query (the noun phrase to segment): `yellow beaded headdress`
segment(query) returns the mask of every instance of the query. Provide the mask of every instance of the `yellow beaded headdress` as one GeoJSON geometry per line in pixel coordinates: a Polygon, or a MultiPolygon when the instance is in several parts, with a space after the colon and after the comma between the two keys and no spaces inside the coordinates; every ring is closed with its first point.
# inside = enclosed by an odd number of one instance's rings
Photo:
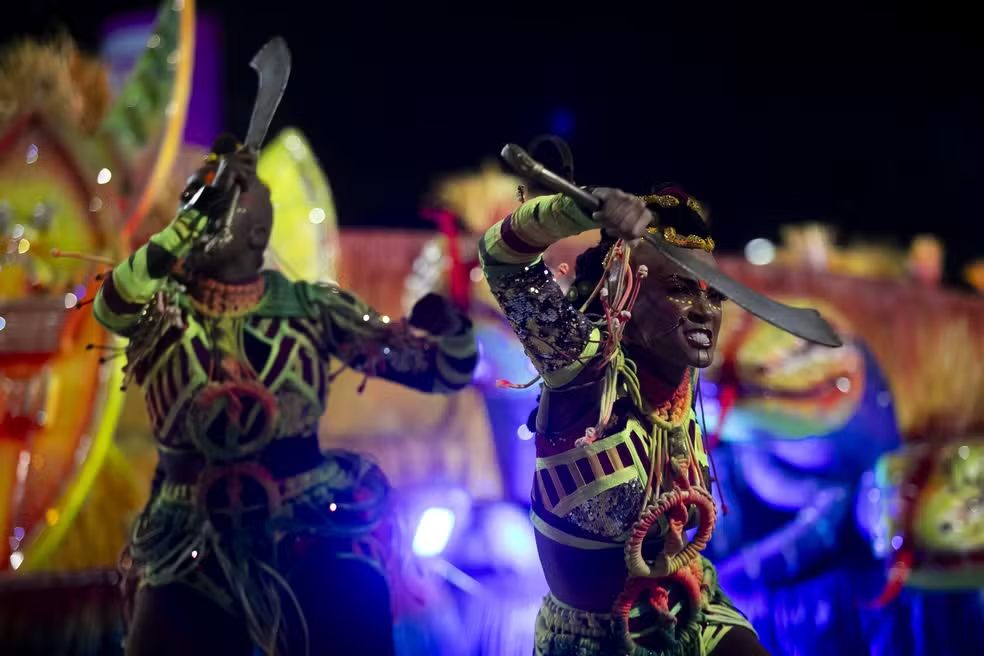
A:
{"type": "Polygon", "coordinates": [[[658,213],[660,226],[649,228],[650,234],[659,235],[667,242],[683,248],[700,249],[710,253],[714,251],[715,243],[709,234],[709,223],[706,211],[699,202],[681,189],[674,187],[664,187],[654,194],[640,197],[654,213],[658,213]]]}

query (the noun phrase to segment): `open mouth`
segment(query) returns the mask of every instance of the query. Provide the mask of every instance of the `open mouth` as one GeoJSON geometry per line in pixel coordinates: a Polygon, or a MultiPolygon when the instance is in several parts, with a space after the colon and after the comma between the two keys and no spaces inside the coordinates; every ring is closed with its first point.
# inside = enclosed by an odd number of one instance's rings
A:
{"type": "Polygon", "coordinates": [[[712,343],[712,334],[710,330],[704,329],[692,329],[684,331],[684,335],[687,342],[691,347],[699,349],[707,349],[711,347],[712,343]]]}

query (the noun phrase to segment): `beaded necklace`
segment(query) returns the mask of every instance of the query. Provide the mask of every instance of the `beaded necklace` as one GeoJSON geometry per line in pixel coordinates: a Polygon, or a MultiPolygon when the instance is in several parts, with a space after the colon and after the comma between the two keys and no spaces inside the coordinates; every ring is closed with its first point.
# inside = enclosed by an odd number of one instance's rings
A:
{"type": "Polygon", "coordinates": [[[205,316],[212,317],[239,317],[250,313],[258,306],[263,297],[265,290],[265,281],[261,276],[249,282],[237,284],[227,284],[208,279],[194,280],[189,287],[189,295],[192,305],[205,316]]]}

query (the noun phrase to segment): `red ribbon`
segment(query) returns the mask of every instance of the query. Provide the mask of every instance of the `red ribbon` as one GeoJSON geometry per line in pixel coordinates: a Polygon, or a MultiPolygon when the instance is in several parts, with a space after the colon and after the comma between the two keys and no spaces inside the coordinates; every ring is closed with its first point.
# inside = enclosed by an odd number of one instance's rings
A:
{"type": "Polygon", "coordinates": [[[451,262],[449,271],[448,294],[453,304],[461,311],[467,311],[470,304],[470,281],[469,272],[462,260],[458,238],[459,234],[456,217],[451,213],[445,210],[424,209],[421,213],[424,218],[435,223],[440,231],[447,239],[447,251],[451,262]]]}

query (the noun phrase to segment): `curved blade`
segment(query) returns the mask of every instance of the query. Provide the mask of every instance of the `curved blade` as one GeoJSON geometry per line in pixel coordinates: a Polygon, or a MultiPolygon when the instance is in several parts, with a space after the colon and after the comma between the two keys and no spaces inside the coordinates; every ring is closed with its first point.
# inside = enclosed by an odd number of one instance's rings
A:
{"type": "MultiPolygon", "coordinates": [[[[832,327],[816,310],[808,308],[795,308],[778,302],[743,285],[726,274],[696,258],[685,250],[671,245],[655,236],[646,234],[645,240],[666,257],[684,270],[706,283],[752,314],[784,331],[811,342],[830,347],[840,347],[843,343],[832,327]]],[[[600,201],[594,196],[547,169],[517,145],[509,144],[502,149],[501,157],[521,175],[537,181],[545,187],[569,197],[585,210],[592,212],[598,209],[600,201]]]]}
{"type": "Polygon", "coordinates": [[[266,43],[254,57],[250,64],[259,76],[258,91],[245,141],[245,145],[258,150],[265,139],[274,115],[282,99],[289,79],[291,67],[291,54],[284,39],[278,36],[266,43]]]}

